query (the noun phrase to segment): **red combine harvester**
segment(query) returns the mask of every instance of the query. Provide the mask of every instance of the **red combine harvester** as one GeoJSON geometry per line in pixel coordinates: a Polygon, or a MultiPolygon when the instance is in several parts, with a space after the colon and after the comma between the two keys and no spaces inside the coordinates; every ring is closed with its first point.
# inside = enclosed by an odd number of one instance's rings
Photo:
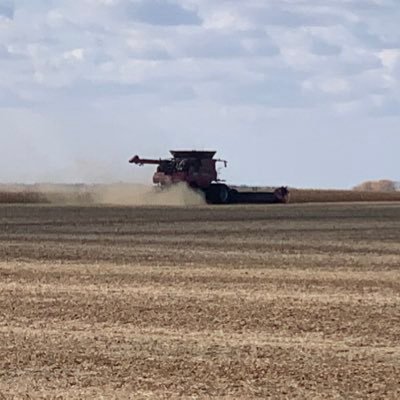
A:
{"type": "Polygon", "coordinates": [[[203,192],[207,202],[213,204],[254,203],[287,203],[289,195],[288,189],[284,187],[279,188],[272,192],[258,192],[254,191],[244,192],[229,187],[218,178],[217,163],[223,163],[226,168],[227,163],[225,160],[215,159],[216,151],[171,151],[172,158],[166,159],[143,159],[136,155],[129,160],[130,163],[142,166],[146,164],[157,165],[157,169],[153,177],[153,183],[161,187],[167,187],[174,184],[185,183],[194,190],[199,190],[203,192]]]}

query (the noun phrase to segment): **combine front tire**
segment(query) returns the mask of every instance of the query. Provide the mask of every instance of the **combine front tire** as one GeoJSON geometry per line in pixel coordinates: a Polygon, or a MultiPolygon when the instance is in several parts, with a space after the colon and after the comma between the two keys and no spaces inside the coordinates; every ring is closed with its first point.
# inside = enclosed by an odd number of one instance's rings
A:
{"type": "Polygon", "coordinates": [[[208,203],[215,204],[228,204],[230,201],[230,190],[227,185],[221,184],[213,184],[205,191],[206,199],[208,203]]]}

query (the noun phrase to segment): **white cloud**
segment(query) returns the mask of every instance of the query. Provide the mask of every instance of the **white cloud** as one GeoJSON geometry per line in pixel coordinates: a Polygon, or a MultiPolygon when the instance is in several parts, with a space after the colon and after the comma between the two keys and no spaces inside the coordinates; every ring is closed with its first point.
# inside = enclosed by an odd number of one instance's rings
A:
{"type": "Polygon", "coordinates": [[[385,49],[380,52],[379,56],[382,61],[382,64],[387,68],[392,71],[396,69],[400,64],[400,48],[396,49],[385,49]]]}
{"type": "Polygon", "coordinates": [[[309,81],[305,81],[303,87],[307,90],[320,90],[326,93],[336,95],[336,94],[345,93],[349,92],[350,88],[349,82],[342,78],[327,78],[315,83],[309,81]]]}
{"type": "MultiPolygon", "coordinates": [[[[71,145],[73,155],[73,140],[99,146],[98,134],[107,137],[104,127],[118,125],[124,146],[130,141],[146,151],[157,141],[160,149],[174,145],[231,147],[232,134],[237,144],[236,151],[230,150],[232,157],[239,157],[241,138],[257,143],[260,139],[255,132],[269,131],[269,118],[273,118],[275,129],[285,126],[287,141],[295,141],[311,126],[297,114],[304,113],[315,116],[315,120],[338,125],[337,118],[354,118],[354,126],[364,118],[378,120],[399,119],[400,75],[400,3],[396,0],[332,0],[324,2],[316,0],[87,0],[78,1],[62,0],[0,0],[0,108],[18,110],[14,115],[38,115],[53,122],[42,126],[51,135],[50,128],[62,132],[60,138],[71,145]],[[88,129],[100,113],[104,119],[99,131],[88,129]],[[71,130],[65,129],[65,120],[73,119],[77,122],[71,130]],[[275,118],[288,120],[279,125],[275,118]],[[146,136],[138,135],[138,130],[147,132],[146,136]]],[[[261,157],[262,147],[255,144],[254,150],[261,157]]],[[[261,142],[267,146],[271,137],[267,135],[261,142]]],[[[115,155],[121,156],[116,143],[113,149],[115,155]]],[[[355,149],[358,143],[350,141],[348,145],[355,149]]],[[[238,171],[238,180],[248,179],[238,171]]],[[[2,139],[7,140],[7,133],[2,133],[2,139]]],[[[299,173],[298,183],[305,178],[299,173]]]]}
{"type": "Polygon", "coordinates": [[[70,61],[83,61],[85,52],[84,49],[80,48],[79,48],[64,52],[63,55],[64,59],[70,61]]]}

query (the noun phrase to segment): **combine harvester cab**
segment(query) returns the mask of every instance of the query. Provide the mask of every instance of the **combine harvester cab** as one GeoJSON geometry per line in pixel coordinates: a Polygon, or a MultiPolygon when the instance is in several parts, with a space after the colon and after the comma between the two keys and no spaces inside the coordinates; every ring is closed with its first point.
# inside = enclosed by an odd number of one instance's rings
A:
{"type": "Polygon", "coordinates": [[[223,163],[226,168],[227,164],[226,160],[215,159],[215,151],[184,151],[171,151],[172,158],[166,159],[144,159],[136,155],[129,160],[130,164],[143,165],[157,165],[157,169],[153,176],[153,183],[159,187],[164,188],[175,184],[184,183],[194,190],[202,191],[207,202],[211,204],[242,204],[246,203],[250,204],[255,203],[287,203],[289,198],[289,193],[286,187],[279,188],[272,192],[239,191],[231,188],[225,184],[218,178],[217,163],[223,163]]]}

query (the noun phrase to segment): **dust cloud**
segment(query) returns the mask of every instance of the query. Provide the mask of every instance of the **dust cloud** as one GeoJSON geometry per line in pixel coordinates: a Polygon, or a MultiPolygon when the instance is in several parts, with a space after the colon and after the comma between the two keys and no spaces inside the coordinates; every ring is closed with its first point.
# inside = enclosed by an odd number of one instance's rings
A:
{"type": "Polygon", "coordinates": [[[163,189],[151,187],[143,185],[117,184],[111,184],[113,185],[97,186],[93,193],[93,199],[95,204],[123,205],[150,206],[192,206],[206,204],[202,194],[191,189],[184,184],[179,184],[163,189]]]}
{"type": "Polygon", "coordinates": [[[114,184],[45,184],[23,185],[0,185],[0,203],[43,203],[77,205],[99,205],[144,206],[195,206],[205,204],[204,195],[191,189],[184,184],[178,184],[166,189],[155,188],[147,185],[123,183],[116,183],[114,184]]]}

